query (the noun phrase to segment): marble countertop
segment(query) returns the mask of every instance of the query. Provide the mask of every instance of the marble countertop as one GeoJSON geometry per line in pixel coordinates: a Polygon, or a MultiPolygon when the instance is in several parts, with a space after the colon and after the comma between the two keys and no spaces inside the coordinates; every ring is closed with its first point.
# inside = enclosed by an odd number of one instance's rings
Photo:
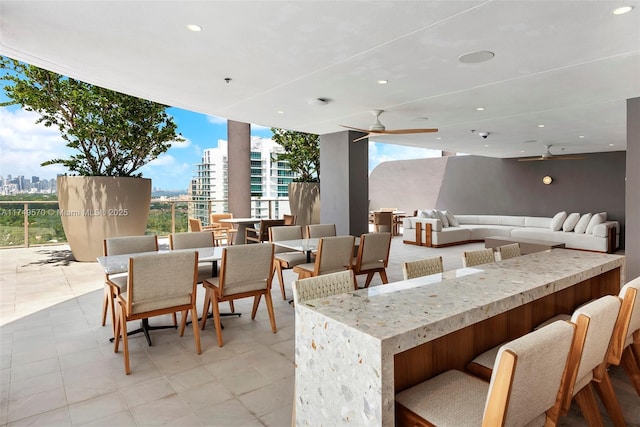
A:
{"type": "Polygon", "coordinates": [[[397,353],[413,347],[420,342],[426,342],[495,315],[624,265],[624,256],[563,249],[553,249],[502,261],[374,287],[321,299],[308,301],[299,308],[312,310],[381,341],[388,350],[397,353]]]}

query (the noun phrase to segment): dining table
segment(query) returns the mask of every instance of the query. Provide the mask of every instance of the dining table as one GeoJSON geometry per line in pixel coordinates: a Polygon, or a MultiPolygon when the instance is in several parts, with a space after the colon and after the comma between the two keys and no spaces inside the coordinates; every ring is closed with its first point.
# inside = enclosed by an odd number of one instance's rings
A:
{"type": "Polygon", "coordinates": [[[247,228],[256,224],[260,223],[261,218],[248,218],[230,218],[220,219],[217,221],[224,223],[229,223],[233,224],[237,226],[237,232],[235,236],[234,244],[246,244],[246,238],[245,236],[247,228]]]}
{"type": "MultiPolygon", "coordinates": [[[[306,262],[309,263],[311,262],[311,256],[313,252],[317,251],[319,243],[321,238],[307,238],[303,239],[298,239],[278,241],[273,241],[272,243],[277,246],[283,247],[295,251],[304,252],[306,255],[306,262]]],[[[354,248],[358,248],[360,241],[360,237],[355,237],[355,243],[354,248]]]]}
{"type": "MultiPolygon", "coordinates": [[[[196,248],[172,250],[164,250],[145,252],[125,254],[112,255],[97,257],[97,260],[107,275],[128,273],[129,259],[136,256],[154,254],[160,254],[181,251],[196,251],[198,254],[198,262],[212,262],[212,277],[217,277],[217,262],[222,259],[223,247],[204,247],[200,248],[196,248]]],[[[146,318],[141,320],[140,328],[134,330],[128,331],[127,335],[133,335],[141,332],[145,335],[148,345],[152,345],[149,331],[158,329],[177,328],[177,325],[160,325],[154,326],[150,325],[148,319],[146,318]]],[[[113,343],[114,336],[109,340],[113,343]]]]}

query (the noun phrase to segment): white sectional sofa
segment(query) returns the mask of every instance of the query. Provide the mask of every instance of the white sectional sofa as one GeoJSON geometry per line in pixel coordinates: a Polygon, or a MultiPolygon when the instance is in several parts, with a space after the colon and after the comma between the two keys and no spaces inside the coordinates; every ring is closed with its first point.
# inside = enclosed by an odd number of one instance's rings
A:
{"type": "MultiPolygon", "coordinates": [[[[449,212],[446,224],[442,217],[437,218],[425,217],[425,212],[438,212],[434,210],[418,211],[418,216],[404,218],[403,224],[403,243],[434,247],[440,247],[471,242],[482,241],[486,238],[492,236],[514,237],[564,243],[566,248],[612,253],[618,248],[619,244],[620,227],[618,221],[606,221],[606,214],[602,213],[599,222],[595,221],[586,232],[575,232],[573,227],[569,224],[575,222],[562,217],[561,212],[552,218],[544,217],[489,215],[453,215],[449,212]],[[562,225],[567,231],[563,232],[562,225]],[[558,222],[561,226],[558,231],[558,222]]],[[[573,214],[573,221],[579,216],[584,228],[586,224],[584,219],[577,214],[573,214]]]]}

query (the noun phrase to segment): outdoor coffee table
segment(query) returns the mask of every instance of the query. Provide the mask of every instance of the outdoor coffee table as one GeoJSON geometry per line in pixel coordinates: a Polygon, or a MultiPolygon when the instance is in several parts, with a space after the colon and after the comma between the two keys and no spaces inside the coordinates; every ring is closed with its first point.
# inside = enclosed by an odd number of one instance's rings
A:
{"type": "Polygon", "coordinates": [[[485,239],[485,248],[492,248],[509,244],[518,243],[520,244],[520,251],[522,255],[538,252],[555,248],[565,248],[565,243],[523,238],[513,237],[491,236],[486,238],[485,239]]]}

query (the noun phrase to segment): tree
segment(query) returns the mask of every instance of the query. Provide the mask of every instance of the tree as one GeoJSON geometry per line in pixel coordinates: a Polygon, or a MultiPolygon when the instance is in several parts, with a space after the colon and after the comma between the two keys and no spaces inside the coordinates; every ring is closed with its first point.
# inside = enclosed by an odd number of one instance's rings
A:
{"type": "Polygon", "coordinates": [[[277,153],[277,161],[287,160],[292,170],[300,175],[295,181],[302,182],[318,182],[320,174],[320,158],[319,137],[318,135],[275,128],[271,128],[273,135],[272,139],[284,148],[284,153],[277,153]]]}
{"type": "Polygon", "coordinates": [[[166,106],[150,101],[127,95],[86,83],[4,57],[0,57],[0,67],[5,71],[0,79],[10,83],[3,88],[10,101],[0,103],[3,106],[19,104],[28,111],[35,111],[41,116],[36,122],[49,126],[57,126],[67,146],[78,151],[68,158],[58,158],[47,161],[41,165],[61,164],[67,167],[71,173],[87,176],[141,176],[134,172],[169,149],[172,141],[183,140],[176,133],[176,124],[166,112],[166,106]]]}

